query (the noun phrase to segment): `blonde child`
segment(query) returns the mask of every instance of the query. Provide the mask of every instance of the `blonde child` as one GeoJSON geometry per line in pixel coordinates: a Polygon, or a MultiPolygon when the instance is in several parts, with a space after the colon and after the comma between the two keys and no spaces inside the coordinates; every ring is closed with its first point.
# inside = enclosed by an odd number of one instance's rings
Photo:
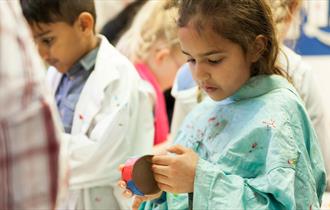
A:
{"type": "Polygon", "coordinates": [[[154,109],[155,125],[155,133],[154,144],[157,145],[164,142],[167,139],[169,131],[169,120],[167,116],[165,100],[163,92],[168,89],[171,88],[176,72],[184,62],[184,57],[180,51],[175,20],[178,11],[174,8],[168,8],[168,1],[164,0],[156,1],[148,1],[141,9],[135,18],[130,29],[125,33],[118,43],[117,48],[131,60],[134,64],[141,77],[150,84],[155,94],[155,105],[154,109]]]}
{"type": "Polygon", "coordinates": [[[182,0],[178,3],[179,9],[178,32],[182,50],[186,55],[193,77],[200,88],[209,96],[187,116],[174,141],[176,145],[167,150],[177,155],[160,155],[153,158],[153,169],[158,185],[164,192],[161,194],[136,197],[133,207],[137,208],[142,201],[151,200],[141,205],[140,209],[216,209],[318,209],[325,189],[325,169],[315,133],[302,101],[293,86],[288,82],[286,74],[276,63],[279,49],[269,6],[265,0],[182,0]]]}
{"type": "Polygon", "coordinates": [[[117,169],[117,165],[133,155],[139,155],[151,152],[152,142],[154,133],[153,128],[152,105],[149,94],[144,88],[143,82],[135,71],[134,66],[109,43],[106,38],[95,34],[95,9],[93,0],[74,1],[60,0],[21,0],[23,12],[31,27],[33,35],[41,56],[52,67],[48,72],[49,83],[52,88],[65,132],[64,139],[69,145],[70,177],[69,185],[70,191],[67,201],[59,208],[66,209],[127,209],[130,205],[130,201],[121,197],[119,190],[115,187],[120,175],[117,169]]]}

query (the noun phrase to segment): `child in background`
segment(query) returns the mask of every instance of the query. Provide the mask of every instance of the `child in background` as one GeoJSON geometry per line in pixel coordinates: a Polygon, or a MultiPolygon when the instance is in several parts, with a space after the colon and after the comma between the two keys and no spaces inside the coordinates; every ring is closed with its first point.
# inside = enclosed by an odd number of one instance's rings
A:
{"type": "Polygon", "coordinates": [[[166,111],[166,106],[163,91],[172,87],[172,85],[176,72],[184,62],[184,58],[180,50],[177,34],[177,29],[175,21],[177,14],[177,10],[174,8],[167,8],[169,2],[165,0],[163,1],[148,1],[141,9],[135,18],[130,29],[123,35],[116,47],[134,63],[136,68],[140,75],[144,80],[148,81],[156,95],[155,100],[154,117],[155,115],[155,133],[154,144],[157,145],[164,142],[167,139],[169,131],[169,120],[166,111]]]}
{"type": "MultiPolygon", "coordinates": [[[[330,136],[329,129],[327,129],[328,121],[325,108],[320,93],[319,89],[312,70],[308,64],[303,61],[301,56],[296,53],[282,44],[279,56],[278,61],[284,71],[286,71],[291,78],[294,85],[303,101],[309,116],[315,129],[321,148],[326,168],[327,174],[330,174],[330,136]]],[[[176,100],[175,105],[171,130],[171,135],[175,136],[183,120],[186,116],[197,104],[197,93],[201,94],[197,87],[195,82],[191,79],[191,73],[188,64],[184,64],[178,72],[172,89],[172,93],[176,100]]],[[[283,43],[287,33],[287,31],[294,18],[300,10],[302,2],[301,0],[269,0],[270,5],[272,10],[276,28],[278,32],[277,36],[280,43],[283,43]]],[[[330,187],[329,178],[327,184],[329,191],[330,187]]]]}
{"type": "Polygon", "coordinates": [[[143,5],[148,1],[146,0],[134,0],[134,1],[125,6],[117,15],[108,21],[106,23],[102,28],[103,29],[99,32],[103,35],[114,45],[116,45],[123,33],[127,31],[131,24],[135,16],[143,5]]]}
{"type": "Polygon", "coordinates": [[[177,155],[160,155],[152,157],[153,169],[158,186],[165,192],[160,194],[141,197],[137,196],[133,206],[135,210],[144,200],[152,200],[142,204],[141,209],[233,209],[319,209],[325,186],[325,169],[315,133],[302,101],[293,86],[288,82],[286,74],[276,63],[279,49],[269,6],[265,0],[182,0],[178,3],[179,9],[179,35],[182,51],[186,54],[193,77],[198,85],[209,97],[200,104],[187,116],[175,140],[175,145],[167,150],[177,155]]]}
{"type": "Polygon", "coordinates": [[[179,69],[176,75],[171,93],[175,99],[173,115],[170,131],[172,137],[175,137],[183,121],[190,111],[199,103],[205,98],[206,94],[201,91],[198,87],[192,76],[188,62],[179,69]]]}
{"type": "Polygon", "coordinates": [[[48,78],[54,93],[65,131],[65,139],[69,143],[70,176],[70,194],[68,200],[61,208],[66,209],[129,209],[130,201],[122,198],[115,186],[120,176],[117,166],[131,156],[150,153],[154,134],[153,123],[151,94],[145,90],[144,81],[140,79],[132,64],[122,55],[103,37],[95,34],[95,10],[93,0],[76,1],[58,0],[21,0],[23,12],[31,27],[33,35],[41,56],[53,68],[48,71],[48,78]]]}

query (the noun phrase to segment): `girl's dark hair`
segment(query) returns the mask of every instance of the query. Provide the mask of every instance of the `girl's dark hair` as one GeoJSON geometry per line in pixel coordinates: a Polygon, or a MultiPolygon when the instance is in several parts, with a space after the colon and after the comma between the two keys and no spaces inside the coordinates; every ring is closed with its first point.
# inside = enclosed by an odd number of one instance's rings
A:
{"type": "Polygon", "coordinates": [[[201,35],[205,26],[212,27],[212,30],[219,35],[241,46],[245,53],[249,52],[251,45],[255,40],[258,35],[263,35],[267,40],[266,48],[258,61],[252,65],[251,75],[268,74],[276,74],[284,76],[288,78],[286,74],[275,64],[279,50],[278,42],[276,37],[274,24],[270,7],[265,0],[174,0],[179,9],[178,27],[185,27],[190,21],[201,35]]]}
{"type": "Polygon", "coordinates": [[[86,12],[90,13],[93,17],[96,23],[96,14],[95,9],[94,0],[19,0],[25,17],[30,24],[51,23],[58,22],[62,21],[72,25],[82,12],[86,12]]]}

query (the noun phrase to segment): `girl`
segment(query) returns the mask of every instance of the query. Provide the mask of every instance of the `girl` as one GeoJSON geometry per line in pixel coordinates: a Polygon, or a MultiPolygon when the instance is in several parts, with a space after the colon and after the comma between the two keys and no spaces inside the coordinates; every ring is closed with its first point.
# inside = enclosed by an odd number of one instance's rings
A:
{"type": "Polygon", "coordinates": [[[162,143],[167,139],[169,131],[169,121],[166,109],[165,100],[163,93],[166,90],[172,87],[173,81],[176,73],[179,68],[184,62],[184,57],[180,51],[180,47],[177,35],[177,28],[175,22],[177,11],[175,8],[167,8],[169,2],[165,0],[163,1],[149,1],[143,6],[134,20],[131,27],[123,36],[116,47],[133,62],[141,77],[151,85],[155,93],[155,133],[154,144],[156,145],[162,143]]]}
{"type": "MultiPolygon", "coordinates": [[[[317,134],[325,163],[327,174],[330,172],[330,145],[328,141],[330,138],[329,128],[328,130],[327,125],[328,121],[325,108],[316,82],[312,70],[309,65],[302,60],[301,56],[283,45],[281,45],[281,50],[278,57],[278,61],[284,71],[285,70],[291,78],[297,91],[302,99],[317,134]]],[[[175,136],[185,116],[197,105],[198,94],[205,94],[198,90],[196,83],[192,80],[186,79],[191,77],[191,73],[188,64],[185,64],[178,72],[172,92],[173,96],[176,98],[171,129],[171,135],[175,136]]],[[[300,10],[302,2],[301,0],[268,0],[271,6],[276,27],[278,32],[277,36],[280,43],[284,42],[284,40],[293,21],[297,14],[300,10]]],[[[329,178],[328,180],[328,190],[330,190],[329,178]]]]}
{"type": "Polygon", "coordinates": [[[175,140],[175,146],[170,147],[168,151],[177,155],[159,155],[152,158],[155,178],[164,193],[142,197],[136,197],[133,207],[137,208],[142,201],[149,200],[140,207],[144,209],[162,208],[169,209],[185,209],[189,208],[200,209],[318,209],[325,189],[325,171],[321,154],[313,128],[298,93],[287,80],[286,75],[276,63],[278,52],[278,45],[269,7],[265,0],[180,0],[179,7],[178,32],[182,50],[187,56],[190,69],[197,84],[209,96],[191,112],[185,120],[175,140]]]}

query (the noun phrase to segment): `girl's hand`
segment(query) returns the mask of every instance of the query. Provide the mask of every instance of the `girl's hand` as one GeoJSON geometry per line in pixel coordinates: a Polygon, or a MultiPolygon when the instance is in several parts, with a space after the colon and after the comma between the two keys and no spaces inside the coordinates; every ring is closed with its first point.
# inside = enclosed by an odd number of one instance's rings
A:
{"type": "Polygon", "coordinates": [[[157,155],[152,158],[153,165],[152,167],[154,174],[156,180],[160,189],[167,192],[176,193],[182,193],[193,192],[194,186],[195,172],[199,157],[193,150],[179,145],[174,145],[168,149],[169,152],[177,154],[175,156],[167,155],[157,155]]]}
{"type": "Polygon", "coordinates": [[[118,180],[118,186],[123,190],[122,195],[127,198],[131,198],[133,195],[133,193],[128,189],[125,181],[124,180],[120,180],[119,182],[118,180]]]}
{"type": "MultiPolygon", "coordinates": [[[[160,193],[149,195],[141,196],[135,195],[128,189],[125,181],[124,180],[120,180],[118,183],[118,185],[123,191],[122,193],[124,197],[128,198],[132,198],[130,197],[134,196],[132,207],[133,210],[138,210],[139,207],[142,202],[152,200],[160,197],[162,193],[162,191],[158,192],[160,193]]],[[[120,172],[124,166],[125,165],[120,165],[119,168],[120,172]]]]}

